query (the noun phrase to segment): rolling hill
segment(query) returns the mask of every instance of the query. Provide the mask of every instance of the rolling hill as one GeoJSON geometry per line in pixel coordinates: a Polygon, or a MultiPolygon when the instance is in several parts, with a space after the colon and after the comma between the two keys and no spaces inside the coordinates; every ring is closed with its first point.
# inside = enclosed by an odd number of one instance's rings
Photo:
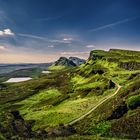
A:
{"type": "MultiPolygon", "coordinates": [[[[15,138],[34,139],[32,138],[53,139],[59,137],[56,139],[130,139],[136,139],[140,138],[140,85],[140,52],[134,51],[115,49],[110,49],[109,51],[97,50],[92,50],[87,61],[81,65],[72,67],[68,69],[58,69],[48,74],[39,76],[29,81],[25,82],[9,84],[3,83],[0,84],[0,138],[3,139],[15,138]]],[[[74,64],[68,59],[60,58],[54,65],[68,67],[68,64],[74,64]]]]}

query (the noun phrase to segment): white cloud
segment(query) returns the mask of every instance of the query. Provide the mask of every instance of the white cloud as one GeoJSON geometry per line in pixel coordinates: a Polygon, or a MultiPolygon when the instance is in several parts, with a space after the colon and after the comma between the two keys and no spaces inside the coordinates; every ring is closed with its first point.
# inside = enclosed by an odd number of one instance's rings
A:
{"type": "Polygon", "coordinates": [[[64,41],[72,41],[74,39],[72,38],[68,37],[70,38],[63,38],[64,41]]]}
{"type": "Polygon", "coordinates": [[[12,29],[6,28],[8,29],[4,29],[3,31],[0,31],[0,36],[11,36],[16,35],[10,30],[12,29]]]}
{"type": "Polygon", "coordinates": [[[48,39],[45,37],[39,36],[30,34],[26,34],[18,33],[17,35],[28,38],[38,39],[46,41],[48,39]]]}
{"type": "Polygon", "coordinates": [[[74,55],[85,54],[89,54],[89,52],[81,52],[75,51],[77,52],[62,52],[59,54],[64,55],[74,55]]]}
{"type": "Polygon", "coordinates": [[[5,46],[1,45],[0,46],[0,51],[6,51],[7,49],[5,46]]]}
{"type": "MultiPolygon", "coordinates": [[[[32,34],[22,34],[22,33],[17,33],[18,36],[26,37],[26,38],[31,38],[36,40],[36,39],[39,39],[39,40],[45,41],[46,43],[64,43],[64,44],[70,44],[73,39],[72,38],[63,38],[63,39],[49,39],[47,37],[39,36],[38,35],[32,35],[32,34]]],[[[48,46],[48,47],[52,47],[52,46],[48,46]]],[[[54,46],[53,47],[54,47],[54,46]]]]}
{"type": "Polygon", "coordinates": [[[54,48],[54,45],[48,45],[48,48],[54,48]]]}
{"type": "Polygon", "coordinates": [[[85,47],[90,48],[95,48],[97,46],[90,44],[92,45],[88,45],[85,47]]]}

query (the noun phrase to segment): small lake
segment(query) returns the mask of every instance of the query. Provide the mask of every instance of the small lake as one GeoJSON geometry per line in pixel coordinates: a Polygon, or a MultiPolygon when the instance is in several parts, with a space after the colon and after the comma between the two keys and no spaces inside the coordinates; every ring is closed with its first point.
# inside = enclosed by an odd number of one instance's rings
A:
{"type": "Polygon", "coordinates": [[[51,71],[42,71],[43,74],[47,74],[51,73],[51,71]]]}
{"type": "Polygon", "coordinates": [[[18,78],[20,77],[16,78],[11,78],[4,83],[16,83],[26,81],[33,79],[29,77],[24,77],[18,78]]]}

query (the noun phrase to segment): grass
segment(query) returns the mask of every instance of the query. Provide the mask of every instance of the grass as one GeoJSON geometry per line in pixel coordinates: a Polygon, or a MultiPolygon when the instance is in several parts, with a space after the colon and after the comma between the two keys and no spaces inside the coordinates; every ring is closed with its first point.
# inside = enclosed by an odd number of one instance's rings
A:
{"type": "Polygon", "coordinates": [[[104,83],[104,81],[96,81],[98,82],[88,83],[79,85],[74,89],[77,90],[90,89],[96,88],[97,87],[101,87],[104,83]]]}
{"type": "Polygon", "coordinates": [[[62,70],[66,68],[66,66],[59,66],[61,65],[57,66],[52,65],[52,67],[51,65],[48,69],[52,71],[57,71],[62,70]]]}
{"type": "MultiPolygon", "coordinates": [[[[111,112],[116,108],[121,105],[124,105],[124,101],[126,101],[127,105],[129,109],[130,108],[128,104],[128,103],[132,105],[136,105],[137,102],[139,102],[139,96],[133,98],[133,100],[131,95],[136,96],[133,90],[134,90],[138,87],[134,86],[130,86],[133,84],[136,85],[135,81],[139,78],[135,78],[140,74],[140,70],[132,70],[132,71],[124,69],[120,67],[119,66],[120,60],[121,62],[124,58],[127,62],[134,58],[125,58],[126,52],[122,52],[125,54],[121,54],[121,50],[118,50],[116,54],[113,50],[113,52],[116,55],[112,54],[107,54],[106,52],[100,51],[94,51],[92,52],[96,54],[97,58],[99,52],[99,57],[101,56],[105,57],[102,59],[90,60],[86,62],[86,64],[80,66],[79,70],[82,76],[82,77],[77,76],[74,80],[73,78],[73,83],[75,83],[75,87],[81,88],[80,87],[81,85],[82,89],[86,88],[86,84],[87,84],[87,88],[94,87],[93,83],[94,84],[97,82],[97,84],[100,87],[105,84],[103,83],[100,85],[101,80],[95,80],[96,78],[93,78],[95,81],[89,80],[89,76],[90,78],[95,74],[91,74],[92,70],[95,69],[95,65],[97,69],[97,67],[105,70],[105,73],[102,75],[105,77],[109,79],[111,79],[117,83],[123,86],[122,90],[117,94],[115,99],[110,99],[110,101],[105,103],[98,108],[89,115],[75,125],[79,133],[86,134],[90,133],[91,134],[100,134],[102,135],[111,130],[112,131],[107,134],[109,135],[109,133],[113,134],[115,137],[115,132],[119,130],[120,128],[122,131],[117,132],[124,138],[124,136],[130,136],[131,134],[129,135],[127,129],[123,126],[122,128],[122,124],[125,125],[125,119],[127,123],[127,121],[125,117],[121,120],[117,122],[117,120],[113,121],[117,123],[115,127],[111,121],[103,123],[105,119],[106,120],[107,120],[107,116],[110,116],[111,112]],[[123,130],[124,130],[125,131],[125,135],[122,134],[123,130]],[[128,99],[126,100],[125,97],[127,95],[128,99]],[[96,120],[93,123],[92,120],[96,120]],[[114,59],[118,59],[117,61],[114,59]]],[[[131,120],[137,115],[139,114],[137,109],[137,111],[136,112],[128,111],[130,115],[126,115],[132,117],[131,120]]],[[[133,122],[135,124],[134,126],[138,127],[136,123],[138,121],[134,119],[133,122]]],[[[103,81],[103,77],[99,74],[100,79],[101,78],[101,76],[103,81]]],[[[128,56],[131,56],[131,53],[128,53],[128,56]]]]}
{"type": "Polygon", "coordinates": [[[4,138],[4,137],[0,132],[0,140],[6,140],[6,138],[4,138]]]}
{"type": "MultiPolygon", "coordinates": [[[[99,135],[82,135],[84,136],[80,135],[74,135],[67,137],[63,137],[51,138],[47,138],[47,140],[120,140],[120,138],[119,138],[115,137],[117,138],[113,137],[115,138],[107,137],[103,137],[99,135]]],[[[128,139],[124,139],[122,140],[126,140],[128,139]]]]}
{"type": "MultiPolygon", "coordinates": [[[[114,81],[119,84],[123,86],[119,92],[116,96],[106,101],[90,114],[73,126],[77,129],[77,133],[86,135],[90,134],[98,135],[100,136],[96,138],[102,138],[101,135],[120,136],[124,138],[126,136],[133,138],[132,133],[137,136],[140,134],[138,128],[139,128],[138,119],[140,110],[139,105],[135,108],[132,106],[136,106],[138,102],[140,102],[139,90],[139,86],[140,82],[139,77],[140,70],[132,70],[132,71],[121,68],[119,65],[120,62],[128,62],[134,58],[135,52],[127,52],[120,50],[111,50],[108,52],[103,51],[95,51],[91,52],[98,58],[95,60],[89,60],[84,64],[74,69],[66,69],[64,72],[65,66],[52,66],[48,68],[54,72],[45,76],[40,76],[40,77],[27,82],[14,84],[6,84],[7,89],[1,90],[0,93],[1,101],[0,99],[1,106],[0,111],[7,110],[5,109],[11,108],[15,105],[20,106],[16,108],[20,111],[25,120],[35,120],[35,124],[33,127],[34,130],[46,129],[47,130],[57,126],[62,123],[66,124],[76,119],[87,112],[94,107],[103,100],[115,92],[116,88],[117,87],[109,89],[110,80],[114,81]],[[128,107],[128,112],[125,112],[122,117],[112,120],[108,120],[108,119],[116,109],[121,106],[125,106],[128,107]],[[102,69],[103,73],[95,73],[95,72],[102,69]]],[[[95,136],[72,136],[65,139],[90,139],[95,138],[95,136]]],[[[135,57],[139,58],[139,53],[136,53],[135,57]]]]}
{"type": "Polygon", "coordinates": [[[136,95],[129,97],[126,101],[127,107],[131,109],[134,109],[138,107],[136,106],[140,106],[140,95],[136,95]]]}
{"type": "Polygon", "coordinates": [[[91,135],[97,135],[98,134],[103,135],[107,135],[109,130],[111,127],[111,123],[108,121],[103,121],[97,124],[93,122],[89,125],[92,125],[88,128],[90,129],[87,129],[87,133],[91,135]]]}
{"type": "Polygon", "coordinates": [[[53,100],[62,94],[58,91],[58,90],[54,88],[52,88],[45,90],[41,91],[37,94],[30,97],[22,101],[17,103],[17,105],[21,105],[24,106],[20,109],[25,111],[21,112],[24,114],[29,113],[27,112],[31,109],[32,111],[34,108],[38,108],[38,105],[43,102],[47,102],[49,100],[53,100]]]}
{"type": "Polygon", "coordinates": [[[26,108],[26,104],[22,109],[21,107],[21,114],[26,112],[27,114],[24,115],[25,119],[30,120],[35,120],[37,121],[35,127],[34,125],[34,129],[38,129],[43,126],[44,127],[52,127],[59,125],[60,123],[64,123],[65,124],[70,122],[75,119],[79,117],[86,112],[96,105],[102,98],[100,97],[92,96],[94,97],[85,98],[81,99],[79,96],[79,99],[73,100],[66,100],[58,105],[57,106],[53,106],[50,108],[49,108],[46,106],[45,106],[41,108],[37,108],[37,110],[36,110],[32,108],[26,108]],[[47,126],[44,126],[45,125],[47,126]]]}
{"type": "Polygon", "coordinates": [[[84,77],[80,75],[75,75],[75,76],[71,78],[71,83],[74,85],[86,83],[88,79],[87,79],[84,77]]]}
{"type": "Polygon", "coordinates": [[[111,90],[107,92],[107,90],[104,95],[105,96],[93,96],[82,98],[79,96],[77,96],[77,99],[73,98],[72,98],[65,100],[57,105],[53,105],[51,104],[53,103],[48,101],[53,100],[59,96],[61,96],[61,94],[58,90],[54,89],[50,89],[48,90],[42,91],[35,95],[29,98],[18,103],[19,104],[23,106],[19,109],[19,110],[26,120],[35,120],[36,122],[34,126],[35,131],[37,129],[44,128],[48,129],[48,128],[57,126],[62,123],[66,124],[79,117],[90,110],[92,108],[97,105],[100,101],[101,100],[105,98],[114,92],[114,91],[111,90]],[[45,100],[45,105],[44,103],[45,100]]]}
{"type": "Polygon", "coordinates": [[[96,63],[102,65],[106,68],[110,70],[111,71],[117,68],[118,68],[118,64],[114,62],[110,62],[106,60],[97,60],[96,63]]]}
{"type": "Polygon", "coordinates": [[[108,123],[104,125],[104,123],[102,124],[111,114],[112,111],[119,106],[124,105],[125,98],[127,97],[128,99],[126,103],[128,103],[128,101],[133,106],[138,100],[139,102],[139,97],[132,94],[136,94],[135,90],[139,89],[139,82],[135,83],[135,78],[132,80],[128,81],[124,83],[128,86],[124,86],[122,90],[118,93],[114,99],[113,98],[103,104],[92,113],[88,116],[79,122],[75,126],[77,129],[79,133],[89,134],[93,135],[94,134],[98,134],[105,135],[103,134],[111,135],[119,137],[121,137],[124,139],[130,138],[132,139],[135,137],[139,137],[138,132],[139,134],[139,120],[138,120],[140,108],[138,106],[137,109],[129,110],[128,113],[124,114],[123,117],[121,117],[117,119],[109,121],[108,123]],[[133,99],[131,98],[134,96],[135,96],[133,99]],[[79,131],[80,129],[80,133],[79,131]]]}
{"type": "Polygon", "coordinates": [[[75,87],[79,85],[89,83],[94,80],[95,81],[97,81],[101,76],[98,74],[93,75],[89,77],[85,77],[78,74],[77,74],[72,77],[70,82],[75,86],[75,87]]]}

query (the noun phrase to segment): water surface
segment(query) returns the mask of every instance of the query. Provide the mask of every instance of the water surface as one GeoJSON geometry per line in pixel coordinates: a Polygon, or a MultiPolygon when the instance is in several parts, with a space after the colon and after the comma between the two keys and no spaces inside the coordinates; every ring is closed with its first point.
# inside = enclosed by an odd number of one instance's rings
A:
{"type": "Polygon", "coordinates": [[[14,83],[26,81],[33,79],[29,77],[20,77],[22,78],[19,77],[17,78],[11,78],[4,83],[14,83]]]}
{"type": "Polygon", "coordinates": [[[42,71],[43,74],[47,74],[51,73],[51,71],[42,71]]]}

